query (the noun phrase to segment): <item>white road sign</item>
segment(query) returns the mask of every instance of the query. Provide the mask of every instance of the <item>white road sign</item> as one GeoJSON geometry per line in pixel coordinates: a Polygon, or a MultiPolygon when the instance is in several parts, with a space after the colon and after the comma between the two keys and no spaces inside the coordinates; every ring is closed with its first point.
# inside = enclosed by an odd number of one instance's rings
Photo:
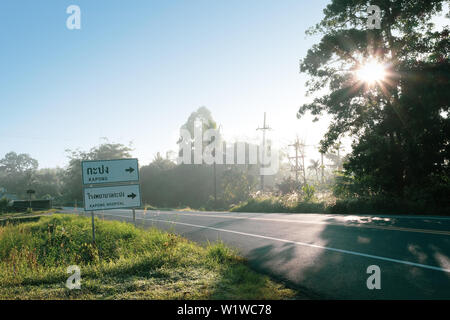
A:
{"type": "Polygon", "coordinates": [[[83,184],[87,185],[92,184],[107,183],[126,182],[139,181],[138,159],[119,159],[117,160],[88,161],[82,161],[82,170],[83,184]]]}
{"type": "Polygon", "coordinates": [[[85,211],[93,211],[126,208],[135,208],[141,206],[140,186],[136,184],[137,185],[128,185],[93,188],[84,188],[84,199],[85,211]]]}

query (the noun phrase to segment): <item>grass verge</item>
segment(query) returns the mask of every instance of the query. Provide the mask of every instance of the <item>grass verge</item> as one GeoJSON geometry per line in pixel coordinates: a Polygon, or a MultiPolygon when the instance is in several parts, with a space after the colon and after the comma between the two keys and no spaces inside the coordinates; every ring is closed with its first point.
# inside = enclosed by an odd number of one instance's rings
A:
{"type": "Polygon", "coordinates": [[[51,214],[57,212],[57,210],[55,209],[51,209],[49,210],[43,210],[27,212],[22,212],[4,213],[0,214],[0,226],[23,223],[27,222],[38,221],[42,215],[51,214]]]}
{"type": "Polygon", "coordinates": [[[350,214],[387,215],[437,215],[450,216],[450,208],[437,207],[430,204],[382,197],[364,198],[337,200],[333,203],[314,201],[309,202],[301,201],[297,202],[293,201],[287,201],[282,197],[274,197],[253,198],[243,202],[231,208],[230,211],[235,212],[283,213],[313,213],[342,214],[346,215],[350,214]]]}
{"type": "Polygon", "coordinates": [[[325,203],[319,202],[304,202],[286,203],[283,199],[275,197],[268,197],[260,199],[253,198],[239,204],[235,206],[230,209],[231,212],[252,212],[275,213],[324,213],[326,209],[325,203]]]}
{"type": "Polygon", "coordinates": [[[289,299],[297,297],[295,292],[250,269],[242,258],[232,250],[221,243],[200,246],[179,236],[155,229],[145,230],[136,228],[129,224],[121,222],[96,220],[96,245],[91,243],[91,224],[89,218],[65,215],[42,216],[39,221],[0,227],[0,299],[289,299]],[[69,265],[78,265],[81,270],[81,290],[69,290],[64,286],[69,276],[66,272],[69,265]]]}

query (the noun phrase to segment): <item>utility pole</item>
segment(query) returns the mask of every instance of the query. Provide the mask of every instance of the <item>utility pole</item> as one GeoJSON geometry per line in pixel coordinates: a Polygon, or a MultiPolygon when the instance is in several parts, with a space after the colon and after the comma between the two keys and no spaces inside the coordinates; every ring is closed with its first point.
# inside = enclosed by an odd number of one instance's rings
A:
{"type": "MultiPolygon", "coordinates": [[[[261,167],[264,163],[265,147],[265,132],[266,130],[270,130],[271,128],[266,125],[266,112],[264,112],[264,118],[263,127],[261,128],[259,127],[255,130],[262,130],[263,132],[263,139],[262,150],[262,154],[261,167]]],[[[261,182],[261,189],[263,192],[264,188],[264,175],[261,174],[260,176],[261,182]]]]}
{"type": "Polygon", "coordinates": [[[291,171],[295,171],[296,181],[297,185],[299,184],[298,177],[298,173],[301,169],[303,177],[303,183],[306,184],[306,176],[305,159],[305,155],[304,148],[308,146],[313,146],[311,145],[305,145],[303,141],[302,143],[297,136],[294,144],[288,145],[295,148],[295,157],[289,157],[289,159],[295,159],[295,166],[293,170],[291,171]],[[299,158],[301,158],[302,162],[301,166],[299,166],[299,158]]]}
{"type": "Polygon", "coordinates": [[[214,148],[213,152],[214,160],[213,166],[214,176],[214,209],[217,209],[217,186],[216,169],[216,161],[215,157],[216,153],[216,149],[214,148]]]}
{"type": "MultiPolygon", "coordinates": [[[[213,167],[213,171],[214,197],[214,209],[217,209],[217,186],[216,167],[216,147],[213,148],[212,154],[214,158],[213,167]]],[[[202,137],[203,135],[203,129],[204,127],[203,118],[201,119],[202,131],[202,137]]],[[[209,143],[214,142],[212,141],[216,142],[214,136],[214,140],[210,140],[209,143]]],[[[219,129],[220,131],[220,126],[219,129]]]]}
{"type": "Polygon", "coordinates": [[[340,153],[341,150],[345,150],[344,149],[342,146],[342,144],[340,140],[335,146],[337,153],[337,170],[341,170],[342,168],[342,163],[340,153]]]}
{"type": "MultiPolygon", "coordinates": [[[[215,144],[213,151],[214,163],[213,161],[214,180],[214,209],[217,209],[217,178],[216,159],[216,148],[217,144],[216,137],[214,137],[214,140],[213,140],[215,144]]],[[[220,133],[221,125],[219,125],[218,130],[218,135],[220,136],[220,133]]],[[[221,140],[219,136],[219,142],[220,144],[221,140]]]]}
{"type": "Polygon", "coordinates": [[[295,172],[295,179],[297,187],[299,185],[298,180],[298,173],[299,169],[298,162],[299,158],[298,154],[299,148],[299,143],[298,136],[294,144],[288,145],[295,148],[295,157],[289,157],[289,159],[295,158],[295,166],[293,171],[295,172]]]}
{"type": "Polygon", "coordinates": [[[323,185],[324,181],[324,168],[323,159],[324,155],[322,151],[321,153],[321,182],[323,185]]]}

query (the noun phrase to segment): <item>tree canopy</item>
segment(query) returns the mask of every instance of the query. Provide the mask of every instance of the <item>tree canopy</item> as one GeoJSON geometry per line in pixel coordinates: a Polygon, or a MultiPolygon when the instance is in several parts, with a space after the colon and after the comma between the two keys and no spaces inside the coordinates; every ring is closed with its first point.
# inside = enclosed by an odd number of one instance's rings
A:
{"type": "MultiPolygon", "coordinates": [[[[323,34],[321,41],[310,49],[301,63],[301,71],[310,76],[307,85],[309,94],[315,94],[313,101],[300,107],[297,116],[301,118],[307,111],[318,117],[325,113],[332,115],[332,121],[321,144],[323,153],[346,133],[353,137],[353,150],[344,166],[346,175],[362,185],[357,194],[386,194],[399,197],[410,197],[437,183],[448,190],[450,139],[448,112],[449,108],[450,67],[449,60],[450,45],[447,26],[437,30],[431,19],[443,9],[444,0],[417,1],[405,0],[392,1],[386,0],[334,0],[324,9],[325,18],[307,33],[323,34]],[[368,29],[367,24],[367,8],[371,5],[377,5],[381,10],[381,20],[380,29],[368,29]],[[371,82],[360,76],[360,71],[369,64],[376,64],[383,75],[371,82]]],[[[442,197],[441,189],[437,193],[429,192],[431,198],[442,197]]]]}

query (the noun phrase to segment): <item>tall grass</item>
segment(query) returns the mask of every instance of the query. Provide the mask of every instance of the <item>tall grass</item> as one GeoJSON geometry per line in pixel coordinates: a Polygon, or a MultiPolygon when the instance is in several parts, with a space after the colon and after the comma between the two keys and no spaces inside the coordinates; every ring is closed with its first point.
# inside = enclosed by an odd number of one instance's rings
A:
{"type": "Polygon", "coordinates": [[[410,214],[418,214],[425,215],[429,214],[450,215],[450,209],[431,205],[425,202],[404,200],[385,197],[380,196],[376,197],[365,197],[346,199],[334,199],[334,201],[326,201],[326,199],[321,201],[313,201],[291,200],[287,197],[283,196],[264,196],[250,199],[230,209],[235,212],[250,212],[273,213],[316,213],[339,214],[410,214]]]}
{"type": "Polygon", "coordinates": [[[91,243],[91,224],[89,218],[64,215],[55,215],[48,217],[42,217],[38,222],[34,222],[0,227],[0,299],[148,299],[271,299],[290,298],[294,296],[294,292],[249,269],[243,260],[232,250],[221,243],[200,246],[181,237],[155,229],[143,230],[123,222],[95,220],[96,230],[96,244],[91,243]],[[64,287],[69,275],[65,272],[69,265],[77,265],[81,268],[82,290],[70,290],[64,287]]]}
{"type": "Polygon", "coordinates": [[[299,201],[290,197],[263,196],[263,197],[253,198],[239,204],[231,209],[230,211],[237,212],[255,212],[278,213],[313,213],[311,212],[321,213],[325,212],[325,202],[299,201]]]}

